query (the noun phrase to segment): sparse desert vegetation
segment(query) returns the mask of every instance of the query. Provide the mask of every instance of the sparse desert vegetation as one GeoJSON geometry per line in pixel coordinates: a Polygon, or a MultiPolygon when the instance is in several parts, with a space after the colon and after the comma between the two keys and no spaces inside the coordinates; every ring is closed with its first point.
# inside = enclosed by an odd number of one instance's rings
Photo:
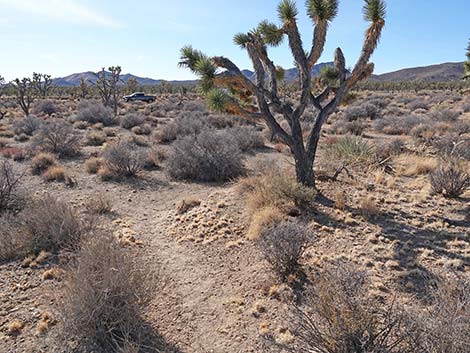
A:
{"type": "Polygon", "coordinates": [[[384,1],[365,0],[364,15],[369,24],[358,63],[349,70],[340,49],[336,50],[334,62],[312,78],[308,73],[320,57],[330,23],[338,11],[336,0],[307,1],[307,13],[314,25],[315,46],[305,54],[296,25],[300,11],[291,0],[279,3],[280,24],[263,22],[251,32],[235,35],[236,43],[247,50],[259,76],[248,78],[226,57],[210,57],[188,46],[182,49],[181,64],[202,76],[198,86],[164,83],[143,88],[131,77],[124,83],[119,65],[96,73],[91,83],[82,78],[76,87],[53,86],[50,75],[36,74],[7,85],[0,79],[0,352],[121,353],[291,352],[360,353],[468,353],[470,342],[470,87],[467,82],[411,83],[364,81],[374,68],[369,62],[384,25],[384,1]],[[285,72],[265,55],[268,47],[279,44],[283,37],[289,44],[300,74],[299,80],[285,81],[285,72]],[[141,91],[154,92],[149,102],[121,100],[121,95],[141,91]]]}

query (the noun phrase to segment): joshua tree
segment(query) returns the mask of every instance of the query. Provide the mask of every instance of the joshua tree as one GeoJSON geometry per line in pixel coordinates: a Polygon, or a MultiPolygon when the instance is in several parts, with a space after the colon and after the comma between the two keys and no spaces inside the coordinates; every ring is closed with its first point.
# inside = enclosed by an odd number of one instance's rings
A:
{"type": "Polygon", "coordinates": [[[89,87],[86,82],[86,80],[82,77],[80,78],[79,93],[79,97],[84,99],[88,96],[89,92],[89,87]]]}
{"type": "Polygon", "coordinates": [[[137,79],[133,77],[129,78],[126,84],[127,85],[127,89],[128,93],[132,93],[138,91],[139,87],[139,85],[137,79]]]}
{"type": "Polygon", "coordinates": [[[119,91],[118,88],[118,84],[120,80],[121,67],[119,66],[113,67],[108,68],[109,72],[110,73],[106,72],[104,68],[99,72],[95,74],[98,80],[94,84],[98,90],[104,105],[113,108],[114,114],[117,115],[117,111],[118,95],[119,91]]]}
{"type": "Polygon", "coordinates": [[[35,86],[33,82],[30,78],[25,77],[21,80],[17,78],[11,83],[16,95],[16,100],[18,104],[19,104],[25,115],[25,116],[29,116],[30,106],[38,96],[39,93],[35,86]]]}
{"type": "MultiPolygon", "coordinates": [[[[322,127],[347,94],[356,83],[368,77],[373,71],[374,65],[368,62],[378,44],[385,21],[386,6],[384,0],[366,0],[363,9],[364,17],[370,24],[366,31],[362,51],[358,60],[350,74],[346,69],[345,59],[340,48],[335,51],[334,69],[336,77],[334,88],[327,85],[320,91],[314,92],[316,84],[312,78],[312,69],[322,55],[330,22],[335,18],[338,8],[338,0],[307,0],[306,5],[308,14],[314,23],[313,42],[309,52],[304,49],[297,24],[298,11],[295,2],[291,0],[282,0],[278,7],[278,13],[281,24],[277,25],[264,20],[256,28],[248,32],[235,35],[234,42],[246,51],[252,62],[256,76],[253,81],[247,78],[233,62],[223,56],[210,57],[189,46],[182,48],[180,66],[187,67],[201,78],[201,88],[206,94],[209,107],[215,110],[233,113],[255,121],[264,121],[274,135],[289,147],[295,160],[296,173],[298,181],[306,185],[316,187],[313,166],[322,127]],[[298,72],[298,79],[301,96],[296,105],[279,96],[278,83],[282,77],[282,70],[274,65],[268,55],[268,46],[279,46],[286,35],[298,72]],[[304,139],[301,123],[302,117],[309,106],[316,108],[316,120],[304,139]],[[288,123],[289,129],[281,127],[280,117],[288,123]]],[[[325,82],[332,82],[331,78],[325,82]]]]}
{"type": "Polygon", "coordinates": [[[466,80],[470,80],[470,39],[469,41],[466,53],[467,61],[464,62],[464,74],[463,79],[466,80]]]}
{"type": "Polygon", "coordinates": [[[6,83],[3,77],[0,74],[0,120],[4,118],[7,112],[4,109],[3,104],[3,100],[1,100],[2,96],[3,96],[6,85],[6,83]]]}
{"type": "Polygon", "coordinates": [[[33,76],[32,81],[33,85],[38,92],[39,95],[43,98],[45,98],[50,90],[52,86],[52,82],[51,75],[42,74],[38,73],[33,73],[33,76]]]}

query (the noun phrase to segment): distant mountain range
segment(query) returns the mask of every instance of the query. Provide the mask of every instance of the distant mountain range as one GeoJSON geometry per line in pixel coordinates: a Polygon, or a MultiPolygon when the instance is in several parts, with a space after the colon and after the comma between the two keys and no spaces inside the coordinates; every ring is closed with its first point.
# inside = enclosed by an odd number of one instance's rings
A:
{"type": "MultiPolygon", "coordinates": [[[[464,72],[463,63],[446,63],[435,65],[421,67],[409,68],[378,75],[374,75],[368,80],[376,82],[405,82],[414,81],[437,82],[442,82],[457,81],[461,79],[464,72]]],[[[57,86],[71,87],[78,86],[82,77],[87,82],[96,82],[96,77],[92,71],[73,74],[65,77],[53,79],[53,84],[57,86]]],[[[164,82],[184,84],[189,84],[197,82],[189,80],[185,81],[168,81],[157,79],[139,77],[131,74],[125,74],[120,76],[124,84],[131,78],[135,78],[139,85],[145,86],[148,85],[158,85],[164,82]]],[[[293,68],[285,70],[285,80],[292,81],[296,79],[297,75],[297,68],[293,68]]],[[[325,67],[334,65],[331,61],[327,63],[321,63],[315,66],[312,70],[312,75],[316,76],[320,74],[321,70],[325,67]]],[[[254,72],[249,70],[242,70],[243,74],[250,79],[254,79],[254,72]]]]}

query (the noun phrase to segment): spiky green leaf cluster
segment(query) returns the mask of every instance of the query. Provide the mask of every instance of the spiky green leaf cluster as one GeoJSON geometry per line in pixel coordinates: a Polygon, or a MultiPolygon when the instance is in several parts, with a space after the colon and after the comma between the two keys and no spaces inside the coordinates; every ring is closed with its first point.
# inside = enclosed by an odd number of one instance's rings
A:
{"type": "Polygon", "coordinates": [[[224,112],[226,109],[227,103],[229,102],[229,98],[228,94],[224,91],[220,89],[216,88],[214,88],[207,92],[206,99],[207,105],[210,110],[217,112],[224,112]]]}
{"type": "Polygon", "coordinates": [[[282,42],[283,38],[283,34],[276,24],[271,23],[266,20],[260,23],[256,29],[256,33],[260,35],[262,40],[266,45],[275,46],[279,46],[282,42]]]}
{"type": "Polygon", "coordinates": [[[199,61],[200,60],[206,57],[201,51],[193,49],[192,45],[188,45],[183,47],[180,51],[180,60],[178,64],[181,67],[189,68],[192,71],[197,74],[196,69],[195,70],[196,65],[199,61]]]}
{"type": "Polygon", "coordinates": [[[282,0],[280,4],[278,6],[278,15],[282,22],[290,22],[295,20],[298,14],[298,11],[294,0],[282,0]]]}
{"type": "Polygon", "coordinates": [[[239,46],[243,49],[246,48],[247,44],[251,41],[251,38],[249,34],[245,33],[237,33],[234,37],[233,41],[234,41],[235,44],[239,46]]]}
{"type": "Polygon", "coordinates": [[[367,21],[376,23],[384,20],[386,13],[386,5],[384,1],[382,0],[365,0],[365,3],[363,7],[363,11],[364,19],[367,21]]]}
{"type": "Polygon", "coordinates": [[[322,84],[322,85],[331,87],[333,88],[339,86],[339,73],[338,71],[335,67],[327,66],[321,69],[320,80],[322,84]]]}
{"type": "Polygon", "coordinates": [[[306,2],[307,12],[310,18],[316,23],[322,21],[329,21],[333,20],[336,16],[338,12],[338,0],[307,0],[306,2]]]}
{"type": "Polygon", "coordinates": [[[285,78],[285,69],[282,67],[278,65],[277,67],[276,65],[276,69],[275,73],[277,81],[283,81],[285,78]]]}

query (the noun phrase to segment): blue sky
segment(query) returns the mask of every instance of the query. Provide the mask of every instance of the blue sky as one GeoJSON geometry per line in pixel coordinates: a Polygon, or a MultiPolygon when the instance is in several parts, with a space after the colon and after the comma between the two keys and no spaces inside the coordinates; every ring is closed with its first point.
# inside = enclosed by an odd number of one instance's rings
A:
{"type": "MultiPolygon", "coordinates": [[[[170,1],[156,0],[0,0],[0,41],[2,48],[0,63],[0,74],[8,79],[30,75],[33,71],[50,74],[56,77],[89,70],[96,71],[103,66],[120,65],[125,73],[129,72],[141,76],[166,79],[189,79],[194,78],[189,72],[177,67],[180,48],[187,43],[210,54],[228,56],[242,68],[251,68],[244,52],[232,43],[233,34],[249,30],[262,20],[267,19],[277,22],[276,9],[278,1],[258,0],[174,0],[170,1]]],[[[373,58],[377,74],[406,67],[421,66],[437,63],[463,61],[468,38],[470,37],[470,0],[448,0],[444,2],[436,0],[387,0],[387,23],[380,45],[373,58]]],[[[352,66],[360,51],[362,37],[366,26],[361,14],[362,0],[340,0],[339,15],[331,25],[324,54],[320,61],[332,61],[334,48],[340,46],[344,51],[348,66],[352,66]]],[[[306,48],[311,43],[312,25],[304,10],[304,0],[297,0],[300,13],[299,23],[306,48]]],[[[292,58],[284,45],[271,51],[274,62],[286,68],[292,67],[292,58]]]]}

